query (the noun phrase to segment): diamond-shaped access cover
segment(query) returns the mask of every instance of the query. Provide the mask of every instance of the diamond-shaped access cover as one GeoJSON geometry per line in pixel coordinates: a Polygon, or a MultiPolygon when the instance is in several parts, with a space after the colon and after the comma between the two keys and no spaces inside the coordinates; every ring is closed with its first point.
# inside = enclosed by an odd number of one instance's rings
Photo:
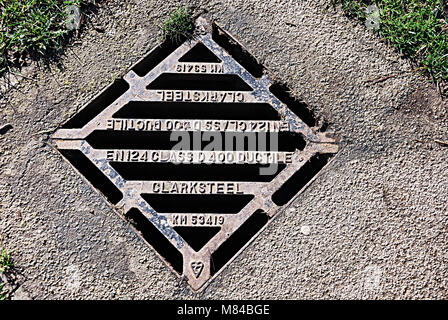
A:
{"type": "Polygon", "coordinates": [[[270,80],[264,69],[250,63],[255,61],[236,41],[216,24],[199,17],[196,23],[195,36],[178,46],[159,45],[137,64],[120,80],[114,82],[90,102],[52,136],[57,148],[83,176],[111,202],[115,211],[128,221],[142,238],[153,247],[172,270],[179,276],[183,276],[194,290],[200,289],[242,251],[280,209],[290,203],[299,190],[305,186],[338,150],[334,139],[313,127],[313,122],[305,119],[309,113],[305,106],[293,101],[270,80]],[[278,137],[278,149],[263,147],[266,136],[273,141],[278,137]],[[271,164],[278,164],[278,171],[269,174],[262,173],[271,164]],[[186,135],[191,141],[181,141],[183,148],[175,145],[186,135]],[[232,143],[240,139],[238,144],[227,147],[229,136],[232,143]],[[219,147],[220,138],[224,137],[226,147],[219,147]],[[255,146],[251,142],[253,137],[258,140],[255,146]]]}

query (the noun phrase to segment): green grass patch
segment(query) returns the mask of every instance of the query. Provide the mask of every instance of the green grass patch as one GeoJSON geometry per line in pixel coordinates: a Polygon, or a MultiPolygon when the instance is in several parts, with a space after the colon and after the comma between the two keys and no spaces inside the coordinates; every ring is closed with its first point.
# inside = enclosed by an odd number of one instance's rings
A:
{"type": "MultiPolygon", "coordinates": [[[[15,266],[11,257],[11,251],[8,251],[2,248],[0,248],[0,274],[1,274],[5,273],[15,266]]],[[[5,283],[0,282],[0,300],[5,300],[7,297],[7,293],[8,292],[4,291],[5,283]]]]}
{"type": "Polygon", "coordinates": [[[0,283],[0,301],[2,300],[6,300],[7,296],[7,292],[5,291],[4,290],[5,283],[0,283]]]}
{"type": "Polygon", "coordinates": [[[191,36],[194,29],[194,24],[192,16],[191,16],[188,8],[180,7],[171,13],[165,22],[161,25],[162,35],[162,42],[167,40],[173,42],[178,43],[191,36]]]}
{"type": "Polygon", "coordinates": [[[366,12],[367,6],[374,4],[380,9],[380,17],[378,33],[386,40],[393,45],[404,55],[410,58],[421,65],[431,76],[434,81],[448,80],[448,7],[445,0],[379,0],[375,1],[369,0],[333,0],[334,3],[341,3],[343,10],[348,14],[356,17],[364,21],[370,17],[366,12]]]}
{"type": "Polygon", "coordinates": [[[27,56],[32,56],[39,59],[45,58],[50,52],[61,48],[67,35],[73,31],[67,23],[69,21],[73,22],[73,11],[68,10],[68,6],[73,5],[79,7],[88,3],[94,3],[94,0],[0,0],[0,74],[12,66],[16,65],[20,65],[20,60],[27,56]]]}
{"type": "Polygon", "coordinates": [[[0,274],[6,272],[13,267],[13,261],[11,257],[11,251],[8,251],[2,248],[0,248],[0,274]]]}

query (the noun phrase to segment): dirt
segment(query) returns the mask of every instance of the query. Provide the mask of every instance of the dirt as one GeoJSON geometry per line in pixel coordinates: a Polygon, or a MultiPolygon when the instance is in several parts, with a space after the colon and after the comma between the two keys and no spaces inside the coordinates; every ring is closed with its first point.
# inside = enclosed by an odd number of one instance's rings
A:
{"type": "Polygon", "coordinates": [[[16,292],[19,298],[46,299],[146,299],[193,298],[264,299],[361,298],[402,299],[447,298],[448,226],[448,148],[435,140],[448,141],[447,104],[425,77],[413,71],[413,66],[359,23],[345,17],[341,11],[328,6],[326,1],[184,1],[193,8],[195,14],[206,13],[242,42],[253,55],[270,70],[272,76],[288,84],[299,99],[307,103],[318,117],[326,120],[328,127],[341,141],[339,154],[311,185],[222,273],[201,293],[193,294],[132,231],[62,158],[52,146],[49,135],[106,85],[121,75],[160,40],[158,25],[177,5],[177,1],[108,1],[98,7],[94,22],[101,29],[89,28],[80,33],[79,39],[69,46],[61,60],[47,69],[37,67],[14,82],[14,87],[0,98],[0,127],[7,123],[12,127],[0,133],[0,245],[12,250],[16,265],[21,274],[16,292]],[[399,74],[380,82],[371,82],[392,74],[399,74]]]}

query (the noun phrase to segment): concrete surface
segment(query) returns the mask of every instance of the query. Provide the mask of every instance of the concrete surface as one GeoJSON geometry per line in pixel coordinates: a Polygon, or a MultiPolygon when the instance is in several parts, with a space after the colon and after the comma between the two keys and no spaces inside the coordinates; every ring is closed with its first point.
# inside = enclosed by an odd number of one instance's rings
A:
{"type": "Polygon", "coordinates": [[[448,146],[440,142],[448,140],[447,105],[427,79],[411,71],[416,68],[360,24],[343,16],[341,9],[329,7],[326,0],[313,1],[253,0],[229,1],[185,1],[198,13],[206,11],[244,44],[279,79],[287,82],[297,96],[310,105],[316,114],[329,122],[329,128],[341,138],[341,151],[325,171],[223,272],[201,294],[194,294],[177,279],[161,261],[47,143],[49,134],[106,85],[122,73],[158,42],[158,24],[177,5],[177,1],[130,0],[126,1],[107,1],[91,19],[106,32],[84,30],[62,59],[48,70],[31,67],[25,70],[29,79],[20,80],[0,101],[0,124],[10,123],[13,128],[0,136],[0,246],[12,249],[17,268],[20,298],[45,299],[168,299],[172,298],[293,299],[347,299],[448,298],[448,161],[448,146]],[[381,82],[373,81],[392,74],[396,75],[381,82]]]}

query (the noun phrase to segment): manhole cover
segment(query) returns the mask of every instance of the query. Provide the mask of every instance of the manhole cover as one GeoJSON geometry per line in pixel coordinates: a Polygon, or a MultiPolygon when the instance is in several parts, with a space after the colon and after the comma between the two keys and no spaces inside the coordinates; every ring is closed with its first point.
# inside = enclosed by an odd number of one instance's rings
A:
{"type": "Polygon", "coordinates": [[[338,149],[334,139],[317,129],[312,116],[306,106],[292,99],[283,86],[273,83],[259,64],[229,35],[216,24],[199,17],[195,36],[181,45],[161,45],[155,48],[120,80],[116,81],[91,101],[52,136],[53,140],[61,153],[113,206],[116,212],[128,221],[142,238],[153,247],[172,270],[185,278],[194,290],[199,290],[243,250],[281,208],[289,204],[293,198],[323,167],[338,149]]]}

